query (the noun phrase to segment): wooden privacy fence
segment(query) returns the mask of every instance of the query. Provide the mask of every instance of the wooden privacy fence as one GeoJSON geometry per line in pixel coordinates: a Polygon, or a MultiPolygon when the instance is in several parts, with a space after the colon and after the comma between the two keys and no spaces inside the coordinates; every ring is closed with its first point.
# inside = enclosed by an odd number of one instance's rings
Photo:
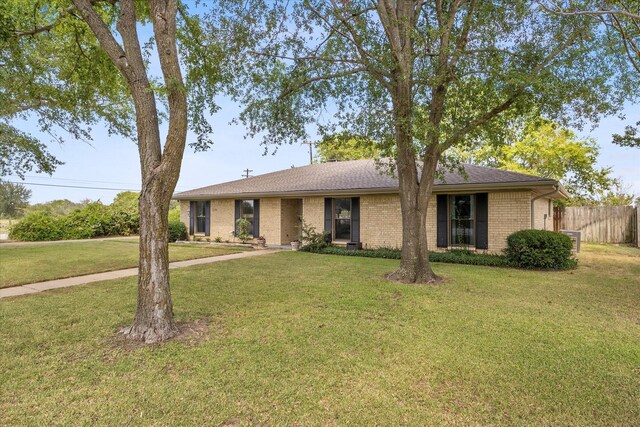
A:
{"type": "Polygon", "coordinates": [[[638,218],[638,208],[630,206],[602,206],[598,207],[554,207],[554,230],[575,230],[581,232],[581,240],[585,242],[624,243],[633,243],[638,245],[638,226],[640,218],[638,218]]]}

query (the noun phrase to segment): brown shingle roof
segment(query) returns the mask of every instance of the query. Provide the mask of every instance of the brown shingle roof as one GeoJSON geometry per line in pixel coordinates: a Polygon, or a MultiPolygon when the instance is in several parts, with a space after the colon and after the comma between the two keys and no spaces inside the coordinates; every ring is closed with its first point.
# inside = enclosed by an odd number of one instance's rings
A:
{"type": "MultiPolygon", "coordinates": [[[[351,161],[321,163],[278,171],[244,179],[199,188],[175,194],[174,198],[181,200],[210,198],[235,197],[245,195],[279,195],[307,193],[326,193],[364,190],[368,192],[398,191],[398,179],[384,172],[388,169],[372,160],[355,160],[351,161]]],[[[520,185],[524,187],[557,184],[555,180],[503,170],[472,165],[464,165],[466,177],[458,172],[446,172],[442,179],[438,179],[433,190],[437,191],[439,186],[462,185],[471,185],[508,184],[514,187],[520,185]]]]}

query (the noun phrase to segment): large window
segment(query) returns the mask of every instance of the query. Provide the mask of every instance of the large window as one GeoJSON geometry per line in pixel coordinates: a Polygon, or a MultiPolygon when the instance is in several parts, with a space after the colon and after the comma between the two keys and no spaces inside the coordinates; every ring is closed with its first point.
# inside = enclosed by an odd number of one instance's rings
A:
{"type": "Polygon", "coordinates": [[[450,241],[451,246],[475,246],[475,195],[449,195],[450,204],[449,208],[450,220],[450,241]]]}
{"type": "Polygon", "coordinates": [[[251,225],[249,228],[251,235],[254,231],[254,200],[241,200],[241,206],[240,217],[246,219],[251,225]]]}
{"type": "Polygon", "coordinates": [[[340,199],[334,199],[333,208],[334,206],[334,240],[344,240],[351,241],[351,198],[342,198],[340,199]]]}
{"type": "Polygon", "coordinates": [[[196,227],[195,233],[205,233],[206,223],[206,201],[197,201],[195,207],[195,211],[196,219],[195,223],[196,227]]]}

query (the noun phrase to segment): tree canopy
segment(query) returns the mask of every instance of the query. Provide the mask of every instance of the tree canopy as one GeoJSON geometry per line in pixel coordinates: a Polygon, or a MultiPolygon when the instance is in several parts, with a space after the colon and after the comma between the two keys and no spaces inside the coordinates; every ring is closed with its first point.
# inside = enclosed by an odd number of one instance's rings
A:
{"type": "Polygon", "coordinates": [[[639,76],[631,74],[629,62],[612,60],[605,30],[584,16],[562,16],[542,10],[528,1],[494,2],[467,0],[425,2],[408,0],[351,1],[345,2],[311,0],[287,2],[231,1],[218,21],[228,24],[227,35],[248,34],[249,49],[231,58],[240,82],[235,93],[246,107],[241,115],[252,136],[262,136],[266,145],[308,140],[310,128],[325,136],[343,130],[378,141],[380,148],[392,150],[399,179],[403,222],[402,261],[393,278],[408,282],[437,280],[424,256],[427,250],[425,218],[433,183],[442,155],[453,146],[471,147],[476,142],[500,137],[505,122],[535,110],[562,124],[576,124],[618,111],[625,99],[638,97],[635,87],[639,76]]]}
{"type": "MultiPolygon", "coordinates": [[[[13,120],[35,117],[40,129],[62,143],[69,137],[87,141],[91,139],[91,126],[105,123],[110,133],[116,132],[127,137],[134,137],[133,110],[129,95],[123,81],[87,27],[74,11],[69,1],[54,0],[44,3],[39,0],[5,0],[0,5],[0,91],[3,95],[3,101],[0,105],[0,125],[2,129],[1,148],[5,156],[3,172],[21,174],[35,166],[37,171],[51,173],[60,162],[47,152],[44,143],[8,124],[13,120]]],[[[107,10],[103,9],[105,18],[113,20],[107,10]]]]}
{"type": "Polygon", "coordinates": [[[316,159],[321,162],[380,158],[382,152],[375,142],[365,137],[350,134],[346,132],[342,132],[331,135],[325,135],[319,142],[315,144],[317,151],[316,159]]]}
{"type": "Polygon", "coordinates": [[[0,177],[14,174],[24,179],[24,174],[35,169],[36,171],[50,174],[54,171],[57,165],[63,164],[48,152],[45,145],[34,138],[10,125],[0,122],[0,177]]]}
{"type": "MultiPolygon", "coordinates": [[[[640,74],[640,1],[618,0],[538,0],[539,4],[546,10],[561,16],[582,16],[590,18],[600,25],[606,33],[609,49],[617,54],[618,58],[626,57],[635,70],[640,74]]],[[[640,120],[634,124],[626,126],[624,134],[613,134],[613,143],[625,147],[640,147],[640,120]]]]}
{"type": "Polygon", "coordinates": [[[488,166],[555,179],[562,183],[577,202],[595,201],[611,190],[616,181],[611,175],[611,168],[602,168],[597,166],[600,147],[592,138],[579,138],[573,131],[563,128],[548,120],[538,118],[526,124],[521,131],[514,131],[518,134],[513,141],[505,144],[493,145],[487,144],[472,153],[471,157],[474,162],[488,166]]]}
{"type": "Polygon", "coordinates": [[[24,209],[28,206],[28,202],[31,196],[31,191],[21,184],[4,181],[0,180],[0,217],[16,218],[22,216],[24,213],[24,209]]]}

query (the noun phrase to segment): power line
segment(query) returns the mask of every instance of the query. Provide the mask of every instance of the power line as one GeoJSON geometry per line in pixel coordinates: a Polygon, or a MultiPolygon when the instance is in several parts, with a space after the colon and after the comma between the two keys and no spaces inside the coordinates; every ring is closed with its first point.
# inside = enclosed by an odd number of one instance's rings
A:
{"type": "Polygon", "coordinates": [[[253,170],[246,168],[248,169],[242,170],[245,172],[242,176],[242,177],[247,178],[251,177],[252,176],[248,174],[251,172],[253,172],[253,170]]]}
{"type": "Polygon", "coordinates": [[[114,184],[128,185],[133,183],[129,182],[122,182],[106,181],[90,180],[74,179],[64,178],[60,178],[45,176],[40,176],[24,175],[25,178],[36,179],[43,179],[59,181],[81,182],[90,183],[114,184]]]}
{"type": "Polygon", "coordinates": [[[124,191],[132,191],[139,192],[140,189],[114,188],[99,187],[79,186],[68,185],[56,184],[34,183],[27,182],[23,182],[3,181],[8,182],[13,184],[32,185],[39,186],[56,187],[67,188],[88,189],[101,190],[124,191]]]}
{"type": "MultiPolygon", "coordinates": [[[[41,177],[35,176],[25,175],[26,178],[37,179],[47,179],[65,181],[71,182],[92,183],[119,184],[128,185],[132,183],[119,182],[105,181],[96,181],[76,179],[57,178],[51,177],[41,177]]],[[[7,182],[11,182],[15,184],[40,185],[39,186],[63,187],[72,188],[102,189],[109,190],[112,188],[91,187],[56,184],[32,183],[20,182],[4,181],[7,182]]],[[[176,190],[183,191],[188,187],[182,186],[176,186],[176,190]]],[[[119,189],[113,188],[113,190],[132,191],[141,191],[139,190],[119,189]]]]}

